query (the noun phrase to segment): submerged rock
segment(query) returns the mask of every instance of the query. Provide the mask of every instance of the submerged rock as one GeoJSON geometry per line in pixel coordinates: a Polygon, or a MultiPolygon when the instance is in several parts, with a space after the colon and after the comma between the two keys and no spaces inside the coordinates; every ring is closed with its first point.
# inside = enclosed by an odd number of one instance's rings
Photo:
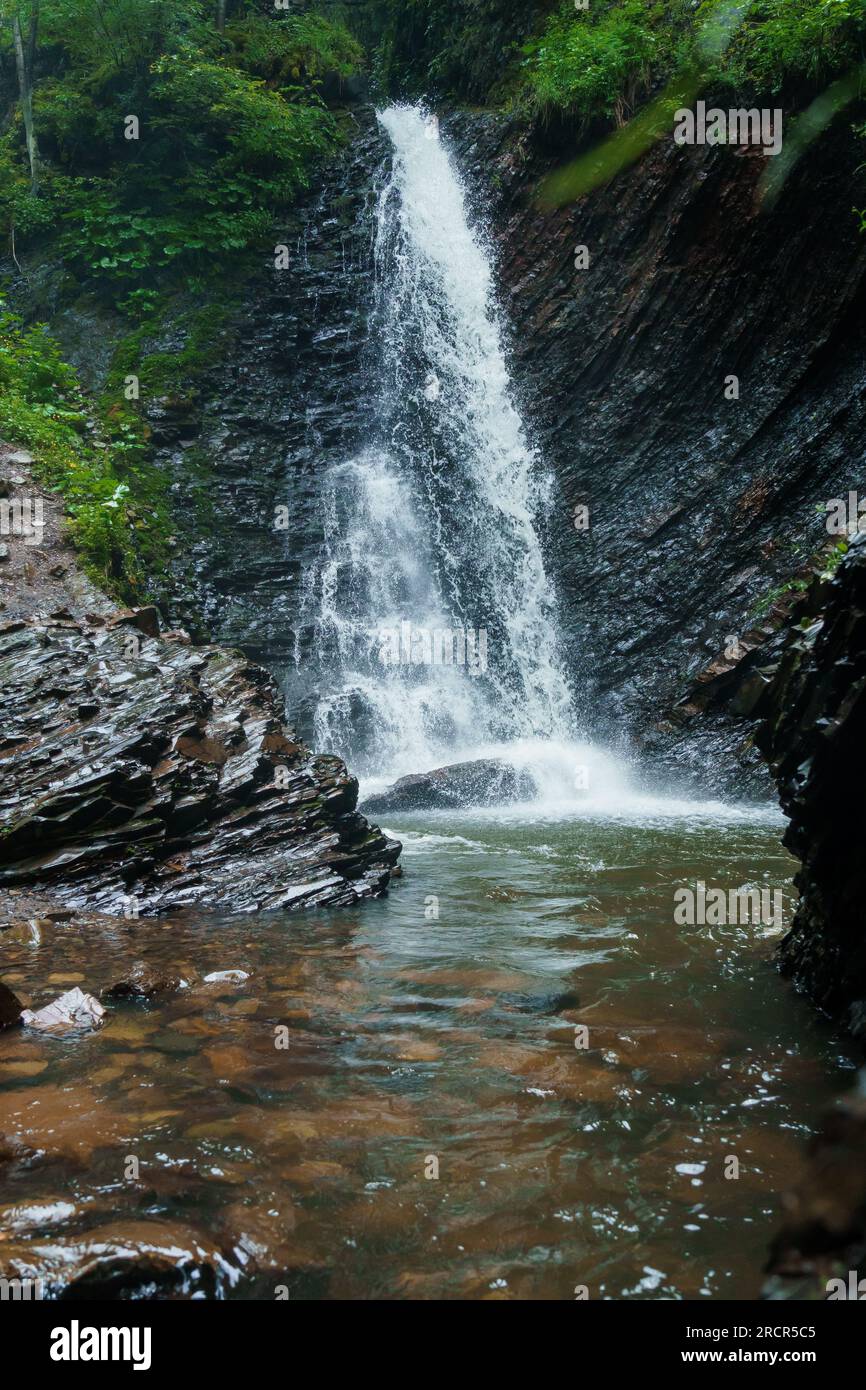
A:
{"type": "Polygon", "coordinates": [[[21,1021],[23,1007],[14,993],[0,981],[0,1031],[18,1025],[21,1021]]]}
{"type": "Polygon", "coordinates": [[[120,1221],[68,1237],[7,1244],[0,1254],[0,1275],[6,1279],[39,1280],[43,1295],[53,1298],[74,1297],[120,1299],[168,1294],[178,1297],[202,1296],[213,1297],[236,1282],[240,1272],[214,1243],[190,1227],[162,1220],[132,1221],[120,1221]]]}
{"type": "Polygon", "coordinates": [[[366,800],[362,809],[369,814],[420,809],[449,809],[476,806],[494,806],[532,800],[537,794],[537,786],[529,773],[500,759],[486,759],[446,766],[427,773],[403,777],[386,790],[366,800]]]}
{"type": "Polygon", "coordinates": [[[212,972],[204,977],[204,984],[211,984],[216,983],[220,984],[227,983],[237,984],[245,982],[249,977],[249,973],[239,969],[230,969],[222,971],[212,972]]]}
{"type": "Polygon", "coordinates": [[[153,968],[144,962],[139,961],[134,963],[126,975],[103,991],[102,997],[108,999],[138,998],[149,999],[159,995],[174,993],[187,986],[187,982],[178,976],[165,974],[153,968]]]}

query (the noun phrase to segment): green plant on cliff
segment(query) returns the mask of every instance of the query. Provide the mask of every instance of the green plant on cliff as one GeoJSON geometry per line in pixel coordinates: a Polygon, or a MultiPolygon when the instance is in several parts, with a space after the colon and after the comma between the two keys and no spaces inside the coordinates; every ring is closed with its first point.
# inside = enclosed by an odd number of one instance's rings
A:
{"type": "Polygon", "coordinates": [[[557,112],[581,116],[618,115],[631,110],[642,95],[687,67],[700,65],[708,83],[728,86],[741,92],[774,93],[787,81],[804,79],[817,82],[866,58],[866,0],[732,0],[704,0],[699,6],[684,0],[650,5],[640,0],[595,0],[587,11],[576,11],[571,0],[567,0],[523,47],[526,88],[531,104],[542,113],[557,112]]]}
{"type": "Polygon", "coordinates": [[[65,498],[72,536],[81,551],[84,567],[95,580],[126,601],[142,601],[147,588],[145,576],[165,566],[167,515],[164,483],[145,461],[146,441],[138,421],[108,416],[96,421],[83,395],[74,370],[63,360],[59,347],[43,325],[24,326],[17,317],[5,311],[0,302],[0,440],[28,448],[34,455],[34,474],[40,482],[65,498]]]}
{"type": "Polygon", "coordinates": [[[14,72],[10,15],[30,7],[33,36],[29,102],[20,89],[0,129],[0,218],[12,255],[25,272],[37,260],[61,259],[70,282],[129,319],[129,331],[122,335],[98,401],[88,406],[46,331],[3,317],[0,434],[33,450],[41,477],[66,498],[74,534],[90,571],[128,598],[141,595],[146,576],[165,568],[166,489],[148,462],[148,430],[126,380],[136,376],[141,398],[189,395],[194,377],[213,362],[235,291],[255,261],[246,252],[271,246],[274,222],[308,184],[315,168],[340,143],[341,123],[319,95],[329,79],[339,83],[363,66],[362,48],[342,25],[315,14],[288,15],[255,0],[231,0],[223,33],[213,4],[196,0],[0,0],[0,58],[7,73],[14,72]],[[24,137],[31,112],[35,145],[24,137]]]}
{"type": "MultiPolygon", "coordinates": [[[[863,60],[866,55],[866,0],[752,0],[752,4],[743,6],[744,20],[735,32],[721,64],[722,74],[733,87],[776,93],[789,79],[796,78],[821,82],[831,75],[863,60]]],[[[712,7],[719,8],[723,0],[713,0],[701,6],[698,17],[712,7]]]]}
{"type": "Polygon", "coordinates": [[[343,78],[362,64],[361,50],[345,29],[320,17],[268,15],[242,4],[223,35],[214,28],[211,7],[191,0],[169,5],[149,0],[42,0],[39,33],[42,45],[34,97],[34,119],[40,154],[39,188],[32,189],[19,111],[0,140],[0,212],[18,255],[40,237],[52,236],[68,266],[122,309],[135,313],[140,307],[139,291],[216,270],[249,247],[265,244],[275,217],[308,184],[313,167],[337,145],[340,125],[318,94],[327,75],[343,78]]]}
{"type": "Polygon", "coordinates": [[[477,102],[487,100],[492,89],[509,85],[508,69],[519,42],[526,39],[551,6],[543,0],[528,0],[516,5],[513,0],[471,0],[467,3],[457,3],[453,0],[371,0],[367,7],[372,38],[376,35],[374,74],[376,86],[383,99],[449,96],[477,102]]]}
{"type": "MultiPolygon", "coordinates": [[[[607,114],[621,119],[633,109],[640,95],[647,89],[654,74],[670,65],[675,47],[675,29],[669,6],[647,4],[642,0],[620,0],[576,13],[573,3],[562,7],[548,22],[540,35],[527,42],[523,47],[528,85],[533,105],[542,113],[563,112],[584,117],[607,114]]],[[[671,7],[682,12],[682,4],[671,7]]]]}
{"type": "Polygon", "coordinates": [[[311,84],[319,83],[332,75],[339,79],[349,78],[364,65],[364,51],[357,39],[344,27],[316,14],[292,15],[275,21],[257,12],[252,12],[227,25],[226,33],[235,50],[233,61],[239,67],[283,91],[308,91],[311,84]]]}

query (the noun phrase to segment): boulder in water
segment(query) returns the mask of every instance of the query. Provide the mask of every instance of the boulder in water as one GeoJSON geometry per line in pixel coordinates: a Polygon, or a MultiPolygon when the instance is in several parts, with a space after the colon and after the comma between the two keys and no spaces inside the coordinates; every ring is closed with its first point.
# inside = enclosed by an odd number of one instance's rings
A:
{"type": "Polygon", "coordinates": [[[384,791],[368,799],[364,804],[363,810],[370,813],[438,809],[456,809],[475,806],[491,806],[511,804],[534,799],[537,794],[537,785],[528,772],[500,759],[481,759],[446,766],[427,773],[410,775],[400,779],[384,791]]]}
{"type": "Polygon", "coordinates": [[[150,999],[158,995],[172,993],[187,987],[187,982],[176,975],[169,974],[153,968],[145,962],[138,961],[126,972],[103,992],[102,997],[108,999],[150,999]]]}
{"type": "Polygon", "coordinates": [[[176,1298],[214,1297],[237,1281],[238,1269],[205,1234],[193,1228],[164,1220],[129,1220],[115,1222],[68,1236],[5,1243],[0,1254],[0,1275],[7,1279],[31,1280],[40,1291],[36,1296],[110,1300],[164,1295],[176,1298]]]}
{"type": "Polygon", "coordinates": [[[23,1007],[13,992],[0,981],[0,1030],[15,1026],[20,1023],[23,1007]]]}
{"type": "Polygon", "coordinates": [[[249,973],[240,969],[228,969],[210,973],[204,977],[204,984],[243,984],[249,977],[249,973]]]}
{"type": "Polygon", "coordinates": [[[35,1030],[55,1034],[63,1034],[101,1027],[105,1011],[102,1005],[92,996],[75,987],[48,1005],[35,1012],[26,1008],[20,1018],[27,1027],[35,1030]]]}

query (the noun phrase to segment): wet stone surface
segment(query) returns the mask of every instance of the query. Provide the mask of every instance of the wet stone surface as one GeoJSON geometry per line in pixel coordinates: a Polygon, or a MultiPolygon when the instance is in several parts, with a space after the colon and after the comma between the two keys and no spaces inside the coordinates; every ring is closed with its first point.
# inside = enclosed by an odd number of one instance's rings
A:
{"type": "Polygon", "coordinates": [[[63,613],[0,624],[0,694],[5,712],[0,799],[0,885],[52,889],[63,902],[107,912],[151,911],[200,902],[246,911],[331,903],[345,905],[385,890],[399,848],[356,813],[357,784],[338,757],[312,756],[285,725],[280,698],[269,676],[236,652],[153,635],[153,609],[104,619],[63,613]]]}

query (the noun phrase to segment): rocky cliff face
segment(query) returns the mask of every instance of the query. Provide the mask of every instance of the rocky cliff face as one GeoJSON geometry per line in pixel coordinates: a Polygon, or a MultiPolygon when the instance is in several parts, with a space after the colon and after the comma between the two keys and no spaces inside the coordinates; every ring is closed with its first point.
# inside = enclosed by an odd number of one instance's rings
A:
{"type": "MultiPolygon", "coordinates": [[[[736,710],[689,705],[688,691],[717,673],[733,638],[763,642],[776,628],[758,617],[763,601],[827,540],[817,508],[856,485],[855,465],[866,412],[863,358],[866,243],[850,210],[860,157],[841,119],[794,168],[773,211],[762,211],[759,184],[767,159],[754,151],[661,143],[607,186],[558,211],[543,211],[536,202],[540,179],[574,150],[499,114],[456,112],[444,121],[495,240],[521,404],[555,480],[554,501],[546,521],[548,556],[560,591],[568,659],[587,732],[626,739],[651,764],[722,793],[772,790],[763,762],[751,745],[748,702],[736,710]],[[589,530],[575,529],[577,506],[589,508],[589,530]],[[589,269],[575,269],[576,246],[588,247],[589,269]],[[726,399],[726,378],[738,380],[738,399],[726,399]]],[[[184,544],[178,546],[173,620],[245,649],[279,675],[295,666],[310,638],[298,618],[303,577],[322,538],[317,484],[331,463],[350,458],[363,442],[369,400],[367,333],[373,274],[371,229],[377,178],[388,155],[371,108],[355,107],[346,152],[275,239],[289,248],[289,270],[281,274],[268,258],[254,271],[219,364],[202,375],[192,396],[145,401],[159,464],[172,474],[184,544]],[[287,529],[274,529],[279,507],[289,516],[287,529]]],[[[87,348],[95,326],[80,305],[51,317],[68,351],[98,386],[107,360],[87,348]]],[[[178,346],[169,327],[162,348],[178,346]]]]}
{"type": "Polygon", "coordinates": [[[677,147],[667,139],[605,187],[556,212],[542,211],[536,200],[539,178],[572,150],[547,151],[518,127],[491,116],[456,116],[448,128],[493,207],[491,228],[499,243],[502,281],[514,333],[517,372],[544,456],[551,463],[560,495],[549,521],[550,554],[563,598],[571,665],[590,725],[628,729],[647,756],[690,770],[720,788],[767,787],[754,754],[742,748],[746,727],[684,726],[674,707],[698,673],[755,624],[755,607],[827,539],[817,508],[856,485],[866,403],[863,346],[866,243],[850,210],[860,157],[841,118],[792,172],[773,211],[762,211],[759,184],[767,159],[752,150],[677,147]],[[574,508],[589,506],[589,531],[575,530],[574,508]],[[576,246],[589,250],[589,269],[575,269],[576,246]],[[738,377],[739,399],[724,397],[728,377],[738,377]]]}
{"type": "Polygon", "coordinates": [[[782,805],[791,820],[784,841],[802,863],[796,881],[801,897],[791,929],[780,948],[782,968],[804,992],[860,1039],[866,1039],[866,935],[862,918],[866,879],[862,851],[863,825],[860,798],[866,767],[866,535],[857,538],[832,581],[808,596],[782,649],[774,676],[755,712],[765,716],[757,737],[777,779],[782,805]]]}
{"type": "MultiPolygon", "coordinates": [[[[372,108],[361,105],[343,113],[348,135],[342,151],[274,234],[272,251],[251,253],[237,269],[245,288],[228,321],[215,363],[197,372],[186,391],[144,395],[140,406],[150,427],[155,465],[171,478],[177,533],[173,581],[166,606],[173,620],[210,639],[243,645],[246,652],[276,673],[293,663],[308,636],[296,624],[302,585],[321,537],[317,484],[332,463],[346,460],[364,439],[367,402],[365,351],[373,280],[372,223],[377,176],[384,158],[384,145],[372,108]]],[[[80,301],[47,308],[53,329],[92,390],[103,389],[112,348],[123,328],[80,301]]],[[[187,329],[178,322],[166,324],[163,337],[145,344],[147,352],[179,352],[185,347],[187,329]]]]}
{"type": "MultiPolygon", "coordinates": [[[[10,538],[3,566],[3,620],[0,626],[0,694],[4,710],[0,812],[0,887],[44,891],[65,903],[128,916],[194,904],[248,911],[348,904],[384,892],[400,848],[356,813],[358,786],[337,757],[314,757],[285,724],[281,699],[271,678],[239,653],[214,646],[193,646],[184,632],[160,632],[155,609],[119,613],[80,575],[59,531],[61,518],[55,498],[43,497],[44,530],[38,536],[10,538]]],[[[26,477],[12,484],[35,494],[26,477]]]]}

